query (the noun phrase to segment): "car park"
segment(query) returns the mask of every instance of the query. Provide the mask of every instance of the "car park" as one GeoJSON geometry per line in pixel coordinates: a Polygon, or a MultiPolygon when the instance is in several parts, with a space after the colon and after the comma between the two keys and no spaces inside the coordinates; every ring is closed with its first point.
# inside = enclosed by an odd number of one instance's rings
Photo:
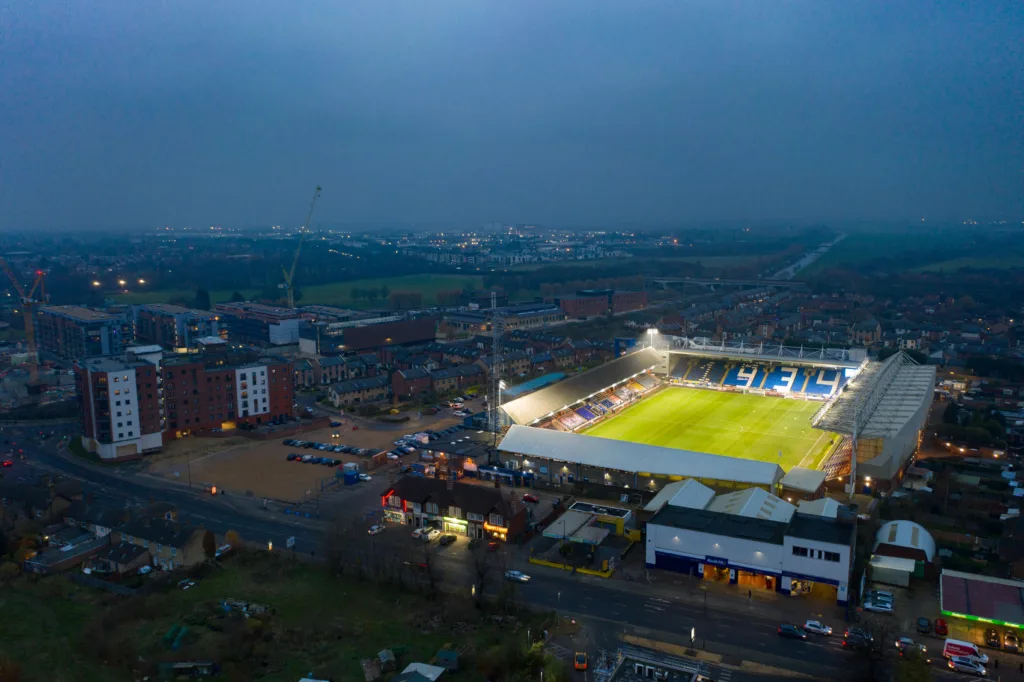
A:
{"type": "Polygon", "coordinates": [[[803,627],[805,631],[815,634],[825,636],[831,636],[833,632],[832,628],[816,620],[807,620],[803,627]]]}
{"type": "Polygon", "coordinates": [[[787,638],[805,640],[808,638],[807,632],[798,626],[791,624],[783,624],[778,626],[777,633],[780,637],[787,638]]]}
{"type": "Polygon", "coordinates": [[[530,581],[530,576],[521,572],[517,570],[510,570],[505,572],[504,576],[506,580],[515,582],[526,583],[530,581]]]}
{"type": "Polygon", "coordinates": [[[954,656],[949,659],[947,666],[950,670],[957,672],[961,672],[981,677],[987,676],[987,671],[981,663],[969,657],[963,656],[954,656]]]}
{"type": "Polygon", "coordinates": [[[308,463],[314,458],[310,455],[303,455],[301,459],[302,463],[308,463]]]}

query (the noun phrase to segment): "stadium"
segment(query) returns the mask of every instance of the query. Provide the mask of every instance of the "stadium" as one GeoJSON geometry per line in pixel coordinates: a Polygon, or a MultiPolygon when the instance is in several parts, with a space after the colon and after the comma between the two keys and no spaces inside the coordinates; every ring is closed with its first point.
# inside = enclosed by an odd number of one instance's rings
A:
{"type": "Polygon", "coordinates": [[[827,487],[867,493],[897,486],[918,445],[933,394],[935,371],[898,352],[883,362],[868,361],[864,349],[804,349],[781,346],[747,345],[651,334],[652,343],[590,370],[500,406],[508,427],[498,449],[503,465],[531,476],[533,485],[555,487],[596,484],[655,493],[674,481],[693,479],[720,491],[759,487],[776,494],[813,500],[827,487]]]}

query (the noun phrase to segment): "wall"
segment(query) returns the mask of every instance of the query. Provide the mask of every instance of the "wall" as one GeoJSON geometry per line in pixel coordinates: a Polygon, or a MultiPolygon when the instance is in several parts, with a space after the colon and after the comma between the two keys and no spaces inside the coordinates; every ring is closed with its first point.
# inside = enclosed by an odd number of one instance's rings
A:
{"type": "Polygon", "coordinates": [[[689,530],[648,524],[647,529],[646,560],[649,567],[656,563],[656,552],[668,553],[686,556],[702,561],[708,556],[727,560],[730,567],[751,568],[759,572],[777,575],[781,572],[783,562],[782,558],[783,546],[743,539],[707,534],[689,530]]]}
{"type": "Polygon", "coordinates": [[[783,560],[782,567],[784,572],[795,577],[805,576],[823,581],[831,581],[836,584],[845,584],[849,578],[851,555],[851,548],[846,545],[837,545],[801,538],[794,538],[787,536],[784,540],[783,560]],[[818,552],[830,551],[840,554],[840,559],[838,563],[815,558],[793,555],[793,546],[803,547],[814,551],[816,557],[818,552]]]}
{"type": "Polygon", "coordinates": [[[253,417],[270,413],[267,374],[267,368],[263,366],[238,367],[235,371],[235,392],[238,403],[237,410],[238,418],[253,417]]]}

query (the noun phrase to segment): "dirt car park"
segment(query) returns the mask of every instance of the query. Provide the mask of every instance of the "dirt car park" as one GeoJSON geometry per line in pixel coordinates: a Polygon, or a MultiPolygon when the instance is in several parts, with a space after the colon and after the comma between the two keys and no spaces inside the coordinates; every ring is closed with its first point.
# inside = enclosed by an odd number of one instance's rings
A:
{"type": "MultiPolygon", "coordinates": [[[[148,473],[171,478],[182,483],[190,480],[194,487],[209,488],[213,486],[231,493],[296,503],[318,496],[342,484],[335,476],[336,467],[287,460],[289,453],[331,458],[344,463],[354,462],[360,465],[360,471],[375,478],[387,476],[386,467],[375,468],[369,456],[332,452],[285,445],[282,438],[263,442],[234,440],[227,449],[190,456],[158,459],[151,464],[148,473]]],[[[391,451],[394,447],[393,442],[404,434],[427,428],[444,428],[455,421],[446,418],[426,427],[413,421],[402,430],[379,430],[354,426],[346,418],[341,426],[300,433],[288,438],[296,440],[376,450],[391,451]]],[[[405,454],[398,460],[384,460],[390,464],[408,464],[418,459],[418,452],[405,454]]]]}

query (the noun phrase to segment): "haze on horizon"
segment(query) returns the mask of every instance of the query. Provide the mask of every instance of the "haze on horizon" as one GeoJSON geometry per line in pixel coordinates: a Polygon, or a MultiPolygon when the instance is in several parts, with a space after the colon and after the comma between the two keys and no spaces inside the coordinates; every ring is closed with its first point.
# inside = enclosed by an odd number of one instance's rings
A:
{"type": "Polygon", "coordinates": [[[665,1],[597,3],[585,0],[498,2],[440,0],[414,1],[151,3],[67,0],[60,2],[6,2],[0,9],[0,230],[151,229],[158,226],[299,224],[315,184],[324,185],[317,223],[419,222],[477,224],[493,220],[555,224],[667,223],[733,220],[788,221],[1022,219],[1024,204],[1024,13],[1017,2],[665,1]]]}

